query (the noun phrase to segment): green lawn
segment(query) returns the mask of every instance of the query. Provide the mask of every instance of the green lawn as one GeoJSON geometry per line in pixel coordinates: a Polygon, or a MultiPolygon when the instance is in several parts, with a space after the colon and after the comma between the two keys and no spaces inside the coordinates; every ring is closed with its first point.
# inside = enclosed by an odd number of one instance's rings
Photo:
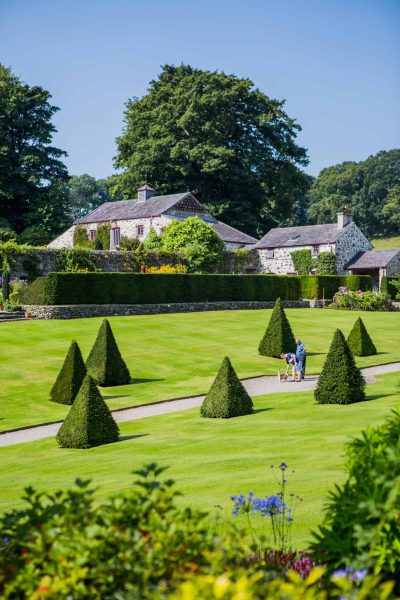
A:
{"type": "Polygon", "coordinates": [[[134,478],[131,472],[147,461],[170,466],[169,475],[173,477],[184,494],[180,502],[213,511],[216,504],[224,506],[224,515],[229,518],[231,508],[230,495],[252,490],[256,494],[263,495],[277,492],[277,486],[270,465],[285,460],[296,473],[288,476],[292,482],[291,490],[303,497],[304,501],[296,507],[292,542],[299,547],[305,547],[310,531],[321,520],[321,511],[329,489],[344,478],[344,444],[366,426],[380,424],[394,407],[400,408],[399,373],[379,377],[379,382],[367,386],[368,401],[351,406],[315,405],[312,393],[278,394],[255,398],[255,414],[228,420],[201,419],[197,409],[121,424],[121,442],[88,450],[73,450],[59,449],[54,438],[0,449],[2,476],[0,491],[0,511],[20,505],[21,489],[31,484],[37,489],[49,491],[70,486],[76,477],[91,478],[98,489],[98,497],[103,497],[114,491],[129,488],[134,478]]]}
{"type": "MultiPolygon", "coordinates": [[[[278,359],[267,359],[258,355],[257,348],[272,311],[234,311],[146,316],[116,317],[110,319],[118,344],[134,379],[134,384],[101,390],[112,409],[189,395],[205,393],[217,371],[224,355],[228,354],[241,378],[264,374],[275,374],[279,364],[278,359]]],[[[72,339],[77,340],[86,359],[102,319],[82,319],[58,321],[31,321],[0,324],[0,431],[64,418],[69,408],[49,402],[49,392],[63,361],[72,339]]],[[[398,349],[400,313],[361,313],[327,310],[293,309],[287,311],[294,333],[304,340],[309,351],[308,373],[316,373],[320,371],[335,328],[339,327],[347,335],[360,313],[379,352],[377,356],[357,359],[359,367],[399,360],[398,349]]]]}
{"type": "Polygon", "coordinates": [[[371,242],[374,246],[374,250],[400,249],[400,236],[396,236],[398,237],[379,238],[371,240],[371,242]]]}

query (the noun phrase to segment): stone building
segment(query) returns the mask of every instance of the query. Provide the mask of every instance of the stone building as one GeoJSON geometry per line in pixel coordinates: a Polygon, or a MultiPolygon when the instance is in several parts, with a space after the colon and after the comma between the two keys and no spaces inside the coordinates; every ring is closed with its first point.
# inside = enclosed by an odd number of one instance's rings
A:
{"type": "Polygon", "coordinates": [[[264,273],[287,274],[296,274],[291,255],[294,250],[310,249],[313,257],[317,257],[320,252],[333,252],[336,256],[337,271],[338,275],[357,273],[368,274],[372,275],[375,285],[379,284],[383,275],[392,275],[400,271],[400,250],[394,250],[382,252],[372,250],[372,245],[353,221],[352,215],[345,209],[337,215],[337,223],[296,227],[276,228],[269,231],[254,247],[259,257],[259,270],[264,273]]]}
{"type": "Polygon", "coordinates": [[[191,192],[187,192],[160,196],[155,196],[152,188],[146,185],[138,190],[138,198],[134,199],[112,202],[106,202],[87,215],[77,221],[65,232],[49,244],[50,248],[73,247],[74,228],[78,225],[85,227],[89,239],[95,239],[97,227],[101,224],[107,223],[111,224],[110,241],[110,250],[118,250],[121,236],[126,236],[130,238],[137,238],[142,242],[147,236],[152,226],[158,235],[174,220],[183,220],[191,216],[196,216],[209,224],[218,234],[224,242],[226,250],[252,246],[256,243],[256,239],[214,218],[200,203],[191,192]]]}

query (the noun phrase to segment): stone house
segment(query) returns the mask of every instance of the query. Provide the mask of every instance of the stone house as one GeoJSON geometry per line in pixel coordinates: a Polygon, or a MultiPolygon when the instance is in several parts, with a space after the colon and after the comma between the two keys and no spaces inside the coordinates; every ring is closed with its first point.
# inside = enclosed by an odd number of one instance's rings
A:
{"type": "Polygon", "coordinates": [[[77,221],[66,231],[47,246],[51,248],[73,247],[74,228],[78,225],[86,229],[89,239],[94,239],[97,227],[101,224],[110,223],[111,227],[110,238],[110,250],[118,250],[121,236],[125,236],[143,241],[147,236],[152,226],[158,235],[174,220],[183,220],[191,216],[196,216],[209,224],[223,240],[226,250],[231,250],[254,245],[258,240],[214,218],[200,203],[191,192],[186,192],[160,196],[155,196],[152,188],[146,185],[138,190],[138,198],[134,199],[112,202],[106,202],[87,215],[77,221]]]}
{"type": "Polygon", "coordinates": [[[259,258],[259,271],[266,273],[285,274],[296,274],[291,255],[294,250],[310,249],[313,257],[317,257],[320,252],[333,252],[336,256],[337,273],[340,275],[356,273],[371,275],[375,286],[379,285],[383,275],[392,275],[400,271],[400,250],[394,250],[381,252],[372,250],[372,245],[353,221],[352,215],[345,209],[337,215],[337,223],[272,229],[254,246],[259,258]]]}

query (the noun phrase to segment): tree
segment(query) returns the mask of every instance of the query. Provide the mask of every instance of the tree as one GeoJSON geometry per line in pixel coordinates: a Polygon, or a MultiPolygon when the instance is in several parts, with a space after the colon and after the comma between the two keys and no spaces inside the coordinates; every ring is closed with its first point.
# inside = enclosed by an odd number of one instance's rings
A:
{"type": "Polygon", "coordinates": [[[317,386],[314,393],[317,404],[349,404],[365,400],[365,381],[361,372],[356,365],[352,354],[341,331],[338,328],[335,333],[325,362],[318,380],[317,386]]]}
{"type": "Polygon", "coordinates": [[[58,108],[50,104],[51,94],[38,86],[30,86],[22,82],[7,68],[0,65],[0,218],[5,219],[16,233],[21,234],[28,228],[39,227],[40,239],[48,241],[55,235],[63,231],[70,223],[70,217],[68,213],[66,181],[68,177],[66,168],[60,159],[67,154],[51,145],[53,135],[56,130],[51,120],[58,108]]]}
{"type": "Polygon", "coordinates": [[[143,244],[146,250],[160,250],[162,244],[161,237],[156,232],[154,228],[155,227],[150,227],[149,233],[143,242],[143,244]]]}
{"type": "Polygon", "coordinates": [[[130,382],[130,373],[120,353],[108,320],[104,319],[98,333],[97,337],[87,360],[86,365],[87,371],[97,384],[101,386],[110,386],[123,385],[130,382]]]}
{"type": "Polygon", "coordinates": [[[200,70],[184,64],[178,66],[164,65],[158,79],[150,82],[148,93],[142,99],[134,98],[127,103],[124,132],[117,140],[116,168],[123,169],[118,188],[126,198],[134,196],[138,187],[147,179],[160,194],[183,191],[190,189],[209,211],[228,223],[253,235],[261,234],[290,215],[293,199],[307,190],[309,179],[299,168],[308,163],[306,150],[296,144],[296,137],[301,127],[283,111],[284,102],[270,98],[254,87],[252,81],[223,73],[200,70]]]}
{"type": "Polygon", "coordinates": [[[97,180],[88,174],[84,174],[79,176],[71,176],[69,183],[69,198],[72,215],[74,220],[80,218],[89,213],[102,204],[113,200],[105,180],[97,180]]]}
{"type": "Polygon", "coordinates": [[[308,214],[310,222],[323,223],[336,222],[336,215],[346,204],[352,213],[357,224],[367,236],[397,234],[400,218],[399,190],[400,170],[400,149],[396,149],[388,151],[382,151],[361,162],[345,162],[322,170],[309,190],[309,195],[312,202],[308,214]]]}
{"type": "Polygon", "coordinates": [[[60,371],[50,393],[50,400],[57,403],[71,405],[76,397],[86,375],[86,369],[79,346],[76,341],[72,341],[70,347],[60,371]]]}
{"type": "Polygon", "coordinates": [[[249,414],[253,412],[253,405],[252,400],[238,378],[229,358],[225,356],[218,373],[210,389],[201,406],[200,413],[202,417],[213,418],[230,418],[249,414]]]}
{"type": "Polygon", "coordinates": [[[88,448],[118,441],[119,435],[119,428],[114,420],[110,411],[97,388],[93,379],[87,375],[84,380],[76,398],[65,420],[61,426],[57,435],[57,440],[60,446],[64,448],[88,448]]]}
{"type": "Polygon", "coordinates": [[[347,343],[353,355],[358,356],[366,356],[378,354],[376,348],[372,340],[369,335],[367,330],[360,316],[356,321],[347,339],[347,343]]]}
{"type": "Polygon", "coordinates": [[[286,315],[280,299],[278,298],[276,301],[269,323],[259,346],[258,350],[261,355],[279,358],[282,353],[295,352],[296,346],[291,327],[286,315]]]}
{"type": "Polygon", "coordinates": [[[222,240],[210,225],[197,217],[190,217],[182,221],[174,220],[167,226],[161,239],[162,247],[168,251],[181,252],[186,258],[191,272],[215,272],[222,264],[224,249],[224,244],[222,240]]]}

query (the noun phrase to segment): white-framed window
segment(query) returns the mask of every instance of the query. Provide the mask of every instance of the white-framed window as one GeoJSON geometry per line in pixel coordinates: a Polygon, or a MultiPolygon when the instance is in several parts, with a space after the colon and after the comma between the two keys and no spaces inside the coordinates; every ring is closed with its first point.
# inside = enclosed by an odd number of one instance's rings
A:
{"type": "Polygon", "coordinates": [[[112,247],[116,247],[120,245],[120,229],[119,227],[115,227],[111,229],[112,237],[112,247]]]}
{"type": "Polygon", "coordinates": [[[313,245],[312,248],[312,255],[314,255],[314,256],[319,254],[319,249],[320,249],[319,245],[313,245]]]}
{"type": "Polygon", "coordinates": [[[89,230],[89,236],[88,234],[89,240],[94,240],[96,235],[96,230],[92,229],[89,230]]]}
{"type": "Polygon", "coordinates": [[[144,226],[143,224],[140,224],[136,225],[136,234],[138,237],[143,236],[144,232],[144,226]]]}
{"type": "Polygon", "coordinates": [[[270,259],[274,258],[274,249],[268,249],[266,253],[266,257],[270,259]]]}

